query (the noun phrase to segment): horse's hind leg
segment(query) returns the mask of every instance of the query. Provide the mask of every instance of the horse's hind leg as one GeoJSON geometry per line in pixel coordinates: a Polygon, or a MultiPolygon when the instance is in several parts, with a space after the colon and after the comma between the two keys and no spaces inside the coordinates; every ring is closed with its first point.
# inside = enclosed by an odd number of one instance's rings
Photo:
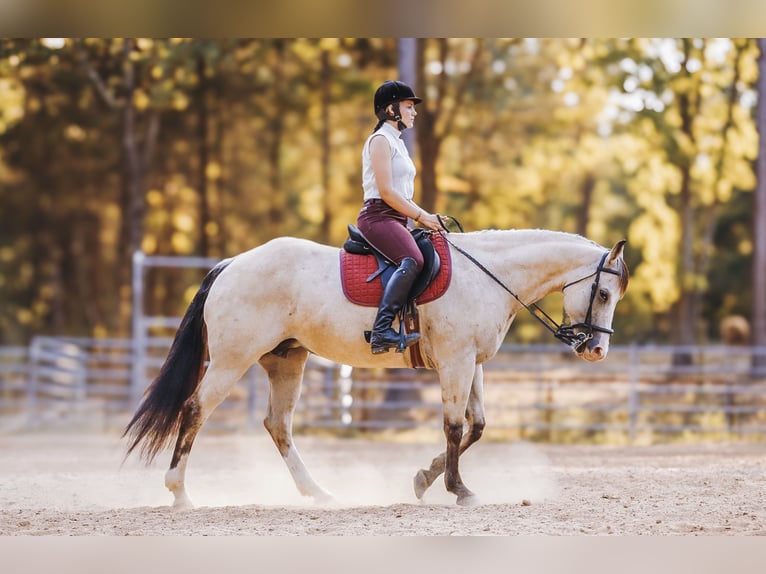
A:
{"type": "MultiPolygon", "coordinates": [[[[476,365],[474,376],[466,410],[466,418],[468,425],[468,432],[462,436],[459,448],[459,455],[481,438],[485,425],[483,390],[483,369],[481,365],[476,365]]],[[[434,458],[429,468],[419,470],[414,477],[414,488],[417,499],[422,499],[425,492],[445,470],[447,454],[446,450],[434,458]]]]}
{"type": "Polygon", "coordinates": [[[260,364],[267,371],[270,383],[270,392],[268,412],[263,424],[271,436],[285,462],[300,493],[304,496],[309,496],[320,502],[331,500],[333,496],[315,482],[305,466],[293,442],[292,431],[293,413],[300,395],[301,385],[304,369],[308,354],[306,349],[299,347],[290,349],[281,357],[271,352],[260,359],[260,364]]]}
{"type": "Polygon", "coordinates": [[[197,390],[183,405],[179,432],[169,468],[165,475],[165,485],[174,495],[173,507],[178,508],[189,508],[193,506],[185,488],[185,476],[188,459],[193,443],[202,426],[212,412],[225,398],[244,372],[244,369],[225,369],[217,367],[213,360],[209,366],[197,390]]]}

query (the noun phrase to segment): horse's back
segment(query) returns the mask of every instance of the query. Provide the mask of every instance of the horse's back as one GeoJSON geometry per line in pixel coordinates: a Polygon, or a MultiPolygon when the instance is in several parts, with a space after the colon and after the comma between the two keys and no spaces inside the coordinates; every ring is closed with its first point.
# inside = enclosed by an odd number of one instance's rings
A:
{"type": "Polygon", "coordinates": [[[336,291],[341,294],[339,278],[338,249],[308,240],[290,237],[280,237],[235,256],[232,261],[212,286],[208,302],[208,308],[220,308],[222,312],[246,313],[255,306],[262,312],[269,307],[291,308],[312,297],[311,292],[326,297],[336,291]]]}
{"type": "MultiPolygon", "coordinates": [[[[286,340],[294,339],[313,352],[339,362],[348,362],[358,355],[369,354],[369,346],[361,335],[372,319],[372,309],[351,304],[344,296],[340,281],[339,249],[302,239],[286,237],[276,239],[236,256],[212,286],[205,309],[205,321],[208,331],[211,357],[225,357],[242,365],[254,361],[286,340]]],[[[404,366],[398,354],[399,360],[395,366],[404,366]]]]}
{"type": "Polygon", "coordinates": [[[308,240],[291,237],[278,237],[236,256],[217,282],[234,281],[257,291],[267,290],[272,291],[278,288],[286,288],[291,285],[311,280],[322,281],[338,274],[338,249],[308,240]]]}
{"type": "Polygon", "coordinates": [[[316,257],[326,257],[333,253],[337,254],[338,248],[325,245],[307,239],[284,236],[272,239],[265,243],[255,247],[236,256],[235,260],[247,261],[251,264],[267,264],[273,262],[279,262],[283,263],[286,261],[280,261],[279,257],[295,257],[301,259],[308,259],[316,257]]]}

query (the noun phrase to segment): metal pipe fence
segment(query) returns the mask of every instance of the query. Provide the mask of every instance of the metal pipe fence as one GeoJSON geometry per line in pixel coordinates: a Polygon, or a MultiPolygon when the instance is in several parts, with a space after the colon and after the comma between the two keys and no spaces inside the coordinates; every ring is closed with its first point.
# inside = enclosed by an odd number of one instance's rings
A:
{"type": "MultiPolygon", "coordinates": [[[[520,346],[506,344],[485,367],[485,401],[488,435],[555,441],[600,440],[606,441],[681,436],[760,439],[766,438],[766,348],[722,346],[678,347],[629,345],[612,347],[606,361],[593,364],[583,362],[561,345],[520,346]]],[[[29,348],[0,349],[0,418],[24,421],[24,426],[95,424],[105,427],[123,427],[136,405],[135,340],[37,337],[29,348]]],[[[353,369],[311,355],[305,372],[302,396],[295,415],[296,428],[307,433],[321,429],[338,433],[372,432],[384,429],[441,430],[441,391],[434,371],[406,369],[353,369]]],[[[268,383],[262,370],[256,365],[236,384],[230,396],[212,416],[209,427],[232,430],[260,427],[267,408],[268,383]]],[[[170,337],[147,337],[139,388],[144,389],[159,369],[170,344],[170,337]]]]}

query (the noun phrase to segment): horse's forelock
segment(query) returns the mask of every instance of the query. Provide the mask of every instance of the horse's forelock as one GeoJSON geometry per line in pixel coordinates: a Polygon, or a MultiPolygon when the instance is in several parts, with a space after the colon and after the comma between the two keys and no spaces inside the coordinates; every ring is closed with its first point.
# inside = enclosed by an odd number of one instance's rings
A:
{"type": "Polygon", "coordinates": [[[620,262],[618,273],[619,271],[620,289],[620,297],[624,296],[628,286],[630,275],[629,268],[627,264],[623,258],[619,258],[619,264],[620,262]]]}

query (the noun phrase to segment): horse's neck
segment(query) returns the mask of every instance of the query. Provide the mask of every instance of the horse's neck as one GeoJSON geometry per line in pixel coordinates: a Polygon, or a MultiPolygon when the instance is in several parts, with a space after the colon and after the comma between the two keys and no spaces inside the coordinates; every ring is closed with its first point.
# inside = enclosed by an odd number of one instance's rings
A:
{"type": "Polygon", "coordinates": [[[559,232],[540,230],[491,230],[466,234],[463,243],[467,251],[473,255],[500,279],[525,302],[529,303],[538,300],[555,291],[560,291],[564,284],[595,271],[596,259],[603,248],[581,236],[559,232]]]}

